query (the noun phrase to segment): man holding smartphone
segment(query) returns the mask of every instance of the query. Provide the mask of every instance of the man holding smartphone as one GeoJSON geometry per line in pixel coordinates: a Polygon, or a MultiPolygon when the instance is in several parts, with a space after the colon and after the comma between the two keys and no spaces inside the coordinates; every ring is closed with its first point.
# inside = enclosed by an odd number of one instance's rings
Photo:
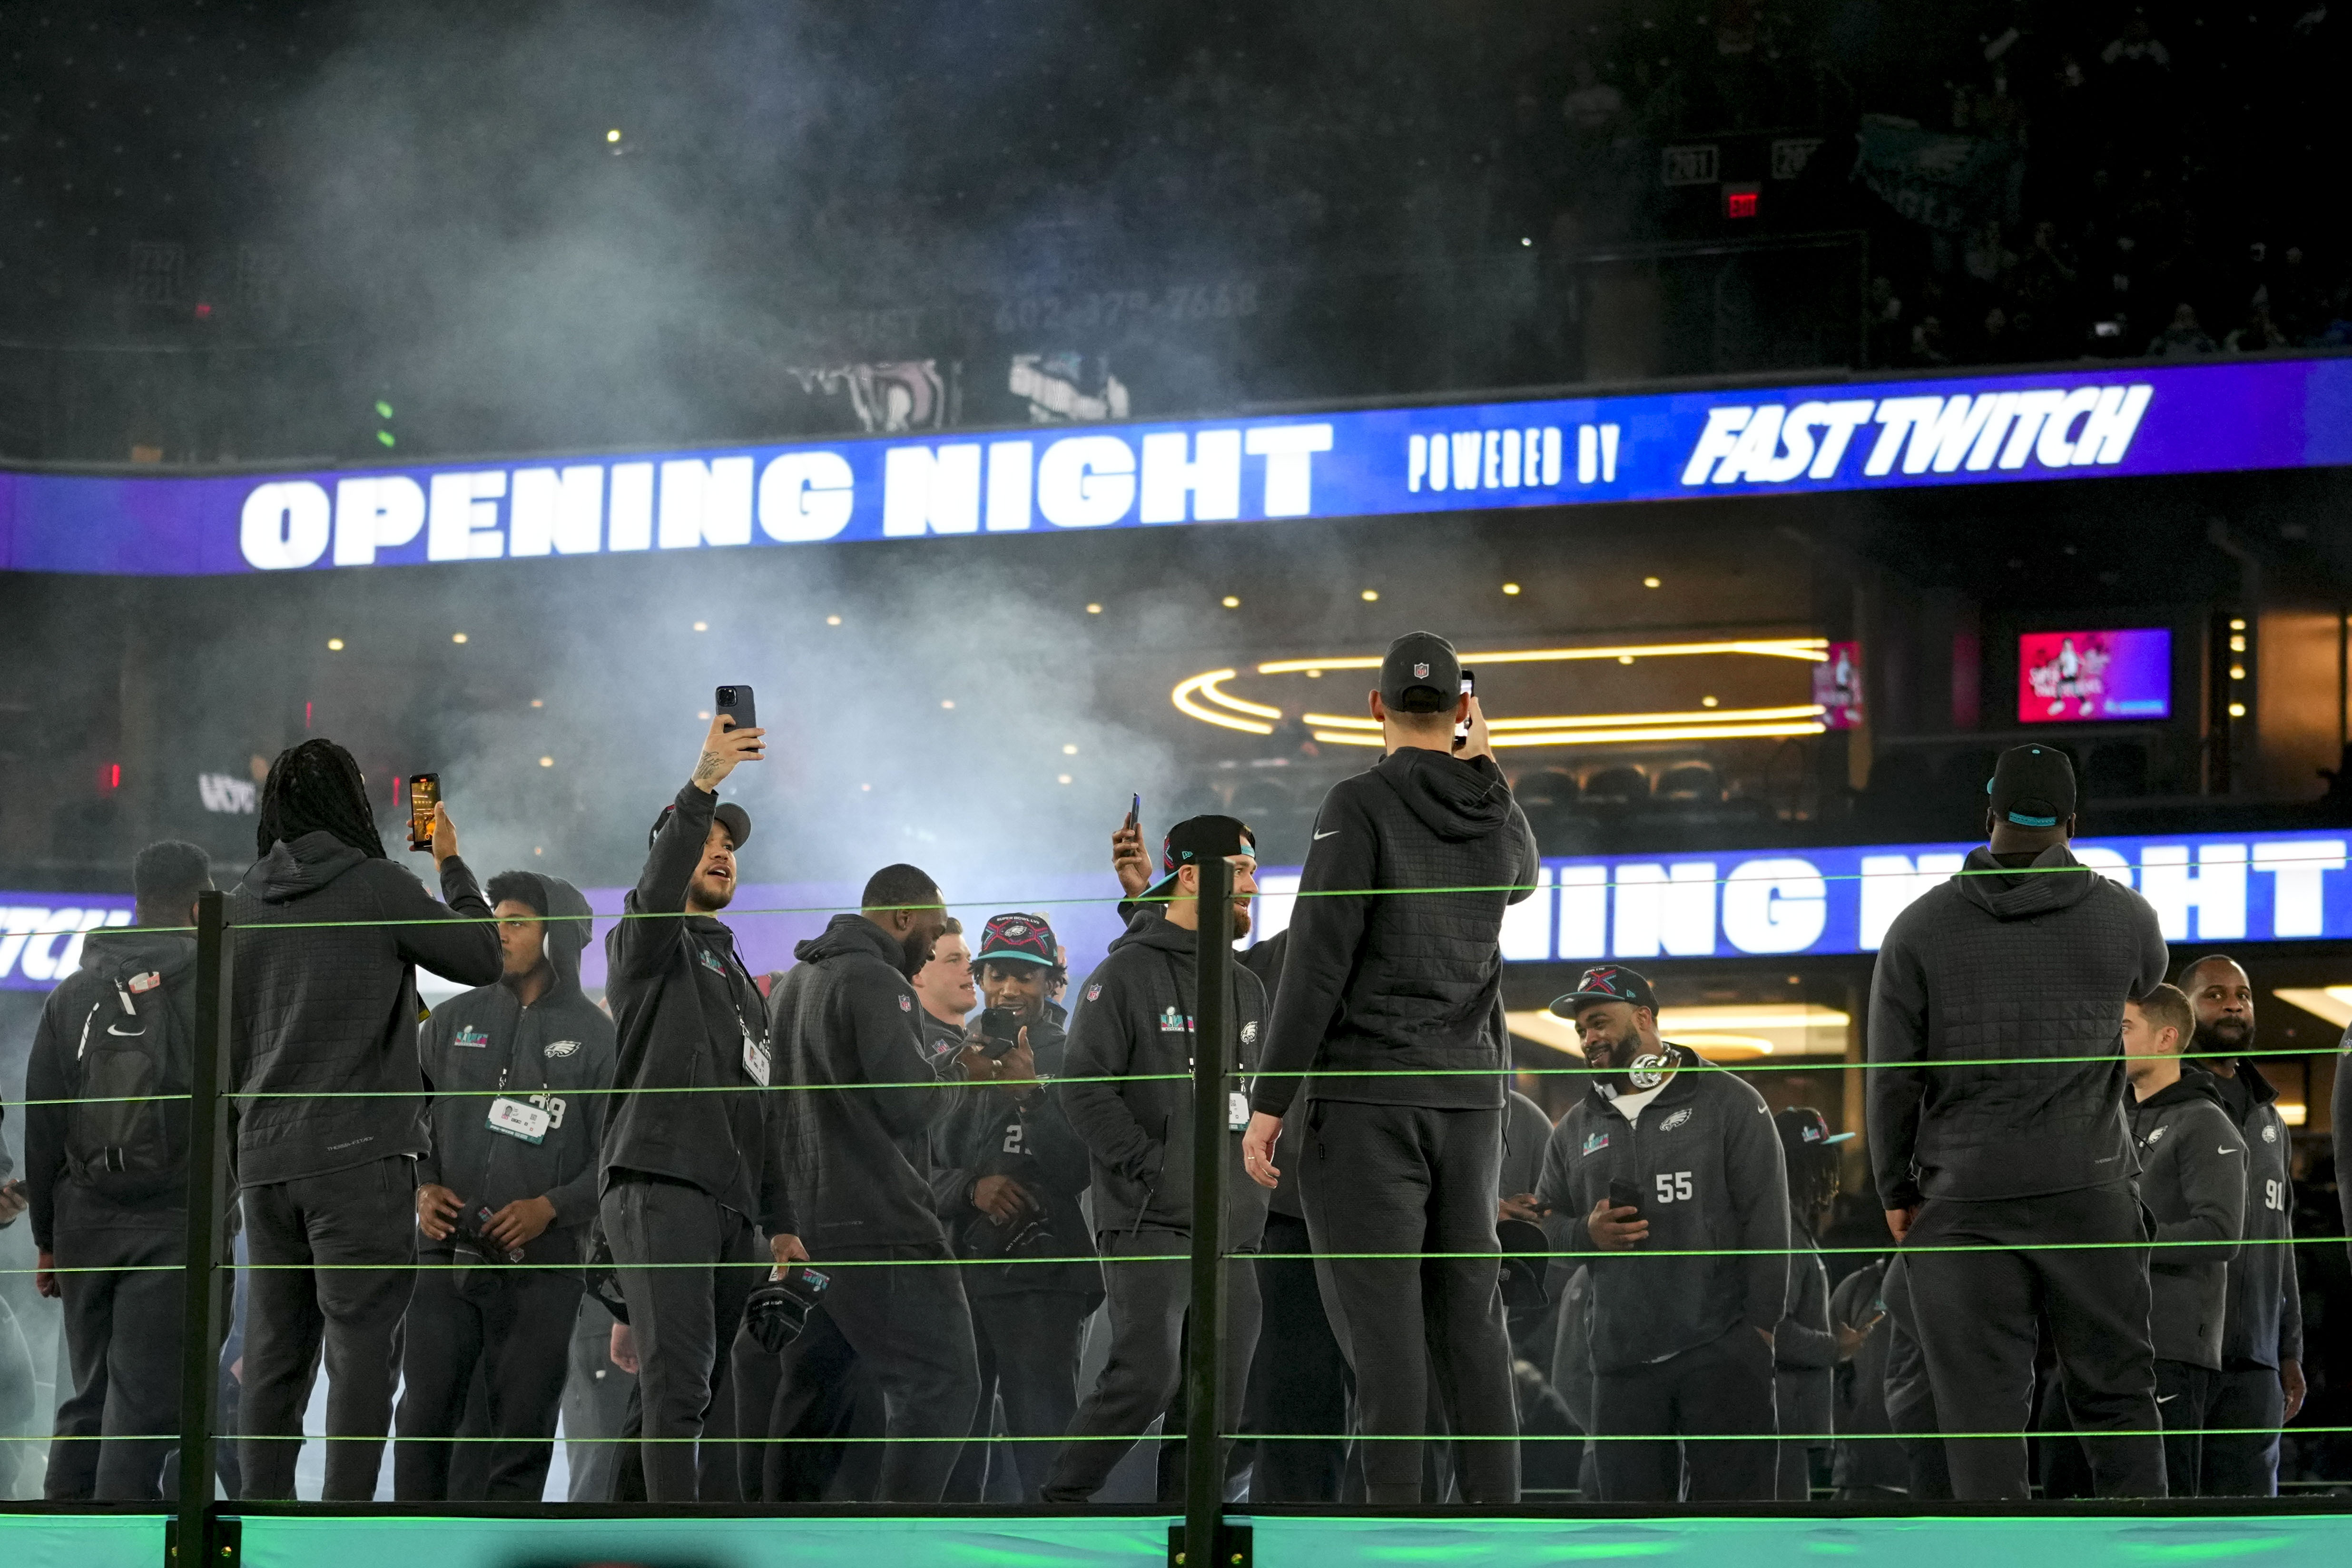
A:
{"type": "Polygon", "coordinates": [[[735,894],[737,853],[751,834],[749,813],[714,792],[738,764],[761,758],[762,731],[715,716],[689,779],[656,822],[641,879],[625,899],[625,917],[607,934],[608,998],[618,1030],[618,1065],[602,1155],[601,1218],[630,1319],[614,1329],[614,1362],[637,1362],[642,1410],[642,1455],[647,1500],[665,1504],[698,1500],[696,1448],[748,1298],[772,1265],[806,1259],[785,1193],[766,1090],[772,1078],[763,1002],[726,925],[716,918],[735,894]]]}
{"type": "Polygon", "coordinates": [[[1591,1352],[1597,1462],[1603,1500],[1675,1501],[1702,1500],[1772,1500],[1776,1482],[1774,1331],[1787,1307],[1790,1217],[1781,1140],[1762,1097],[1743,1081],[1658,1036],[1655,996],[1645,977],[1620,965],[1594,967],[1550,1010],[1574,1022],[1592,1074],[1584,1093],[1553,1131],[1534,1201],[1515,1200],[1515,1218],[1543,1217],[1556,1244],[1591,1259],[1591,1352]],[[1696,1436],[1746,1440],[1679,1441],[1696,1436]]]}
{"type": "Polygon", "coordinates": [[[1501,986],[1500,929],[1507,907],[1533,894],[1540,871],[1535,840],[1491,753],[1476,698],[1462,694],[1459,658],[1445,638],[1412,632],[1391,645],[1369,704],[1387,752],[1373,768],[1336,784],[1320,809],[1299,889],[1264,1071],[1254,1082],[1244,1154],[1251,1176],[1266,1188],[1277,1186],[1276,1139],[1290,1115],[1309,1118],[1298,1191],[1316,1252],[1333,1255],[1318,1267],[1334,1330],[1357,1373],[1365,1448],[1367,1496],[1375,1506],[1412,1506],[1422,1500],[1421,1437],[1429,1430],[1432,1358],[1448,1430],[1459,1435],[1464,1497],[1485,1504],[1517,1501],[1518,1472],[1510,1348],[1498,1291],[1496,1217],[1507,1054],[1493,1026],[1501,986]]]}

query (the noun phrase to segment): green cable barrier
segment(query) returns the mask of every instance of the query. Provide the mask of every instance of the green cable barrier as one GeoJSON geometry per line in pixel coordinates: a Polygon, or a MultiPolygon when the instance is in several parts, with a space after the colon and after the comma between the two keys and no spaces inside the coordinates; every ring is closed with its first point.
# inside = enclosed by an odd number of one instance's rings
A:
{"type": "MultiPolygon", "coordinates": [[[[948,1079],[824,1083],[737,1084],[585,1088],[564,1091],[565,1095],[763,1093],[922,1089],[956,1090],[1095,1083],[1185,1081],[1189,1072],[1056,1076],[982,1082],[948,1079]]],[[[1894,1061],[1815,1058],[1790,1061],[1743,1063],[1737,1067],[1705,1061],[1675,1071],[1706,1072],[1824,1071],[2014,1067],[2121,1062],[2120,1053],[1944,1059],[1894,1061]]],[[[1243,1075],[1250,1079],[1352,1079],[1464,1077],[1568,1077],[1609,1075],[1619,1070],[1565,1065],[1538,1067],[1256,1071],[1243,1075]]],[[[343,1091],[221,1092],[221,1100],[433,1099],[496,1096],[507,1090],[420,1090],[343,1091]]],[[[186,1101],[184,1092],[156,1095],[0,1100],[0,1107],[186,1101]]],[[[2231,1060],[2334,1055],[2332,1048],[2278,1048],[2230,1052],[2231,1060]]]]}
{"type": "MultiPolygon", "coordinates": [[[[833,1445],[1051,1443],[1136,1443],[1156,1437],[1164,1442],[1181,1440],[1164,1431],[1072,1437],[1065,1436],[881,1436],[572,1437],[530,1438],[490,1436],[401,1437],[396,1434],[235,1434],[237,1441],[411,1444],[500,1443],[517,1447],[536,1443],[593,1444],[833,1445]]],[[[1689,1442],[1815,1442],[1825,1435],[1813,1433],[1633,1434],[1374,1434],[1359,1431],[1329,1435],[1245,1431],[1220,1433],[1223,1441],[1480,1443],[1689,1442]]],[[[2283,1432],[2298,1437],[2352,1435],[2352,1425],[2242,1427],[2111,1428],[2052,1428],[2006,1432],[1841,1433],[1828,1436],[1830,1441],[1991,1440],[2078,1438],[2093,1440],[2148,1437],[2273,1436],[2283,1432]]],[[[147,1435],[81,1434],[44,1437],[0,1435],[0,1442],[176,1441],[178,1433],[147,1435]]]]}

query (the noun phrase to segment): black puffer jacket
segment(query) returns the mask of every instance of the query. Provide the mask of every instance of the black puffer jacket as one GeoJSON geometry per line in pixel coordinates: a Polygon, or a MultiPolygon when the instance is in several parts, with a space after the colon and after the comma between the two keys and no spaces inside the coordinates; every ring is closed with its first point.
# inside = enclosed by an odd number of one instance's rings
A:
{"type": "Polygon", "coordinates": [[[1540,871],[1536,840],[1492,760],[1465,761],[1433,751],[1405,747],[1331,789],[1318,814],[1291,923],[1278,1009],[1253,1102],[1255,1110],[1282,1116],[1301,1092],[1298,1072],[1373,1072],[1381,1076],[1318,1076],[1305,1081],[1306,1098],[1448,1108],[1491,1109],[1503,1104],[1505,1061],[1489,1024],[1500,993],[1499,935],[1506,908],[1532,894],[1540,871]]]}
{"type": "Polygon", "coordinates": [[[795,1221],[773,1135],[775,1093],[763,1091],[747,1056],[767,1049],[762,999],[725,925],[710,915],[684,915],[688,891],[704,852],[719,798],[688,783],[657,833],[637,885],[625,899],[625,915],[606,935],[607,996],[617,1027],[618,1059],[602,1156],[600,1191],[617,1169],[666,1176],[698,1187],[772,1235],[794,1233],[795,1221]]]}
{"type": "Polygon", "coordinates": [[[349,847],[324,831],[275,844],[228,899],[228,918],[235,930],[232,1040],[236,1108],[238,1182],[253,1186],[321,1175],[423,1150],[423,1081],[416,1051],[416,965],[468,987],[495,982],[503,966],[490,911],[472,873],[457,856],[441,864],[439,877],[446,905],[434,900],[407,868],[349,847]]]}
{"type": "Polygon", "coordinates": [[[827,1248],[845,1245],[943,1248],[944,1233],[933,1208],[929,1142],[933,1127],[952,1110],[957,1091],[951,1058],[937,1056],[924,1042],[919,1005],[899,967],[904,950],[896,937],[860,914],[835,915],[820,936],[795,946],[796,965],[773,989],[768,1004],[778,1083],[788,1085],[777,1097],[792,1189],[801,1215],[803,1239],[820,1263],[827,1248]]]}
{"type": "Polygon", "coordinates": [[[2030,870],[2004,871],[1983,847],[1971,852],[1960,873],[1912,903],[1891,924],[1874,967],[1867,1037],[1869,1148],[1884,1207],[1905,1208],[1926,1197],[1994,1199],[2046,1195],[2123,1181],[2134,1173],[2120,1038],[2123,1005],[2165,978],[2168,952],[2154,911],[2139,894],[2084,866],[2059,845],[2043,852],[2030,870]]]}
{"type": "Polygon", "coordinates": [[[160,1074],[156,1092],[185,1095],[190,1081],[196,941],[184,933],[130,929],[93,931],[84,944],[79,967],[47,998],[26,1071],[26,1182],[33,1238],[38,1249],[52,1250],[56,1233],[107,1228],[173,1229],[184,1226],[188,1113],[184,1099],[160,1103],[144,1127],[177,1154],[176,1172],[155,1191],[137,1194],[105,1193],[70,1170],[68,1145],[75,1106],[66,1103],[84,1093],[85,1062],[94,1035],[117,1029],[155,1057],[160,1074]],[[128,986],[147,975],[157,976],[173,1019],[165,1030],[130,1013],[120,998],[128,986]]]}
{"type": "MultiPolygon", "coordinates": [[[[589,904],[569,882],[532,873],[551,917],[545,926],[546,964],[553,972],[549,990],[527,1008],[508,978],[454,997],[434,1011],[420,1032],[419,1049],[427,1082],[436,1095],[427,1112],[429,1146],[418,1164],[418,1181],[448,1187],[470,1208],[483,1204],[495,1210],[514,1200],[545,1196],[557,1210],[554,1224],[528,1246],[526,1262],[577,1261],[586,1227],[596,1212],[598,1158],[616,1057],[614,1022],[586,996],[580,984],[580,955],[592,936],[589,904]],[[491,1129],[488,1113],[498,1094],[529,1103],[557,1118],[538,1145],[491,1129]]],[[[446,1240],[426,1246],[446,1252],[453,1244],[446,1240]]]]}
{"type": "MultiPolygon", "coordinates": [[[[1066,1114],[1092,1155],[1094,1222],[1098,1233],[1151,1228],[1190,1233],[1192,1220],[1192,1051],[1197,1018],[1197,932],[1176,926],[1155,906],[1139,913],[1083,986],[1071,1024],[1066,1082],[1058,1087],[1066,1114]]],[[[1240,1155],[1241,1133],[1235,1128],[1227,1138],[1225,1244],[1254,1251],[1263,1238],[1268,1194],[1245,1173],[1240,1155]]],[[[1232,967],[1232,1004],[1242,1071],[1254,1068],[1265,1024],[1264,990],[1256,977],[1237,961],[1232,967]]],[[[1212,1113],[1230,1116],[1230,1107],[1219,1106],[1212,1113]]]]}

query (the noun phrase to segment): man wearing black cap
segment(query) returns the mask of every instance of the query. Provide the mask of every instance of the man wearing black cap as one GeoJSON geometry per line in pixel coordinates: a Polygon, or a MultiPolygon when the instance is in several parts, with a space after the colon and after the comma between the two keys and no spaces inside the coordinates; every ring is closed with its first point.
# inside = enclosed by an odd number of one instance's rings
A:
{"type": "MultiPolygon", "coordinates": [[[[1179,1347],[1190,1301],[1192,1117],[1192,1068],[1198,1011],[1199,867],[1213,856],[1233,864],[1234,931],[1246,936],[1255,863],[1255,841],[1246,826],[1229,817],[1203,815],[1180,823],[1168,834],[1162,861],[1171,874],[1155,887],[1081,990],[1071,1025],[1062,1106],[1091,1155],[1094,1218],[1099,1251],[1113,1263],[1103,1271],[1112,1335],[1108,1361],[1075,1416],[1043,1490],[1046,1501],[1082,1501],[1092,1497],[1150,1421],[1166,1411],[1181,1383],[1179,1347]]],[[[1254,1270],[1235,1258],[1227,1263],[1227,1313],[1221,1348],[1223,1408],[1238,1418],[1258,1328],[1259,1303],[1254,1270]]],[[[1222,1237],[1230,1252],[1255,1253],[1265,1228],[1265,1194],[1251,1182],[1229,1178],[1222,1237]]],[[[1233,966],[1231,1009],[1242,1071],[1252,1069],[1265,1023],[1264,988],[1253,972],[1233,966]]],[[[1228,1119],[1228,1159],[1239,1166],[1241,1119],[1233,1105],[1199,1108],[1228,1119]]]]}
{"type": "MultiPolygon", "coordinates": [[[[1100,1270],[1091,1260],[1093,1242],[1079,1200],[1089,1181],[1089,1155],[1046,1082],[1066,1076],[1066,1036],[1049,1015],[1050,997],[1066,977],[1052,926],[1036,915],[1014,912],[988,920],[973,967],[991,1013],[967,1060],[971,1082],[939,1132],[932,1181],[934,1199],[958,1255],[973,1265],[961,1270],[972,1312],[981,1378],[974,1436],[986,1439],[995,1402],[1003,1399],[1007,1436],[1020,1440],[1058,1437],[1076,1413],[1077,1368],[1085,1322],[1102,1296],[1100,1270]],[[989,1024],[1009,1024],[1012,1038],[984,1032],[989,1024]]],[[[989,1472],[1013,1474],[1022,1497],[1034,1501],[1043,1491],[1052,1444],[1017,1440],[996,1449],[978,1440],[964,1450],[950,1493],[954,1500],[981,1501],[989,1472]]]]}
{"type": "MultiPolygon", "coordinates": [[[[2281,1427],[2294,1419],[2305,1400],[2302,1297],[2293,1225],[2292,1139],[2276,1105],[2278,1094],[2252,1053],[2258,1035],[2253,988],[2246,972],[2233,958],[2217,953],[2196,960],[2180,972],[2180,988],[2192,1004],[2198,1055],[2183,1073],[2206,1079],[2239,1129],[2247,1151],[2243,1245],[2227,1264],[2227,1305],[2221,1349],[2221,1364],[2206,1425],[2218,1429],[2202,1444],[2199,1487],[2204,1496],[2275,1496],[2281,1427]]],[[[2338,1071],[2338,1084],[2352,1081],[2352,1072],[2338,1071]]]]}
{"type": "Polygon", "coordinates": [[[1474,1502],[1514,1502],[1519,1487],[1510,1350],[1497,1282],[1496,1195],[1501,1158],[1507,1049],[1493,1026],[1502,978],[1498,936],[1507,905],[1531,895],[1540,870],[1534,839],[1490,753],[1483,713],[1465,693],[1454,646],[1432,633],[1412,632],[1391,645],[1369,711],[1381,724],[1386,755],[1373,768],[1335,785],[1321,806],[1302,877],[1265,1070],[1254,1083],[1245,1151],[1251,1176],[1267,1188],[1277,1185],[1276,1142],[1288,1115],[1309,1118],[1299,1192],[1316,1251],[1335,1256],[1319,1266],[1335,1332],[1357,1373],[1369,1500],[1380,1506],[1419,1502],[1432,1358],[1448,1430],[1459,1436],[1463,1495],[1474,1502]]]}
{"type": "Polygon", "coordinates": [[[589,904],[568,881],[530,872],[504,871],[488,883],[506,967],[499,981],[443,1002],[420,1030],[419,1054],[435,1097],[425,1111],[429,1146],[418,1163],[417,1213],[425,1261],[404,1322],[404,1391],[397,1411],[394,1496],[403,1502],[450,1498],[453,1451],[478,1368],[488,1396],[490,1452],[474,1451],[488,1477],[480,1496],[491,1500],[539,1501],[547,1478],[583,1278],[586,1235],[596,1207],[601,1137],[614,1068],[614,1023],[581,988],[579,956],[592,936],[589,904]]]}
{"type": "MultiPolygon", "coordinates": [[[[881,1391],[886,1438],[877,1487],[879,1500],[934,1504],[942,1499],[977,1404],[979,1381],[969,1303],[932,1199],[931,1134],[954,1103],[955,1064],[925,1047],[911,977],[927,965],[948,918],[937,881],[915,865],[887,865],[867,880],[857,912],[835,915],[822,934],[795,946],[796,964],[768,999],[780,1082],[791,1085],[778,1110],[792,1191],[819,1264],[839,1262],[821,1312],[881,1391]]],[[[782,1382],[767,1420],[771,1437],[801,1431],[807,1409],[832,1400],[844,1369],[832,1334],[803,1333],[782,1351],[782,1382]]]]}
{"type": "Polygon", "coordinates": [[[645,868],[606,939],[607,998],[617,1026],[618,1062],[602,1156],[600,1216],[630,1315],[614,1332],[616,1364],[636,1359],[643,1417],[642,1459],[648,1501],[697,1501],[697,1447],[747,1300],[768,1267],[804,1258],[772,1134],[770,1052],[761,995],[719,914],[733,898],[737,852],[751,835],[749,814],[713,792],[738,764],[761,757],[761,729],[739,727],[724,714],[714,719],[691,778],[656,822],[645,868]]]}
{"type": "Polygon", "coordinates": [[[2071,1411],[2101,1496],[2165,1496],[2150,1334],[2147,1260],[2137,1199],[2120,1039],[2125,1004],[2163,982],[2168,955],[2154,910],[2136,893],[2084,866],[2070,853],[2077,790],[2064,754],[2032,744],[2005,751],[1990,783],[1989,845],[1971,852],[1959,873],[1911,904],[1892,923],[1875,965],[1868,1030],[1870,1154],[1891,1231],[1909,1249],[1919,1338],[1944,1431],[2019,1435],[1945,1439],[1955,1495],[1964,1500],[2027,1497],[2026,1439],[2039,1322],[2050,1327],[2071,1411]]]}
{"type": "Polygon", "coordinates": [[[1666,1501],[1689,1500],[1770,1500],[1775,1490],[1774,1330],[1786,1310],[1790,1213],[1781,1143],[1762,1098],[1743,1081],[1658,1036],[1655,995],[1645,977],[1620,965],[1594,967],[1550,1010],[1573,1021],[1592,1074],[1587,1090],[1553,1131],[1536,1198],[1563,1249],[1591,1254],[1590,1346],[1598,1474],[1605,1501],[1666,1501]],[[1696,1435],[1725,1439],[1684,1443],[1696,1435]]]}

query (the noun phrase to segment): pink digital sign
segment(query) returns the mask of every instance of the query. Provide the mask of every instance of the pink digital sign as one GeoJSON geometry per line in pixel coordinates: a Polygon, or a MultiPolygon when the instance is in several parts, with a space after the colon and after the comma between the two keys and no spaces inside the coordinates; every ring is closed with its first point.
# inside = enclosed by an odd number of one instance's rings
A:
{"type": "Polygon", "coordinates": [[[2170,632],[2166,629],[2028,632],[2020,636],[2018,721],[2024,724],[2164,719],[2169,716],[2171,675],[2170,632]]]}

